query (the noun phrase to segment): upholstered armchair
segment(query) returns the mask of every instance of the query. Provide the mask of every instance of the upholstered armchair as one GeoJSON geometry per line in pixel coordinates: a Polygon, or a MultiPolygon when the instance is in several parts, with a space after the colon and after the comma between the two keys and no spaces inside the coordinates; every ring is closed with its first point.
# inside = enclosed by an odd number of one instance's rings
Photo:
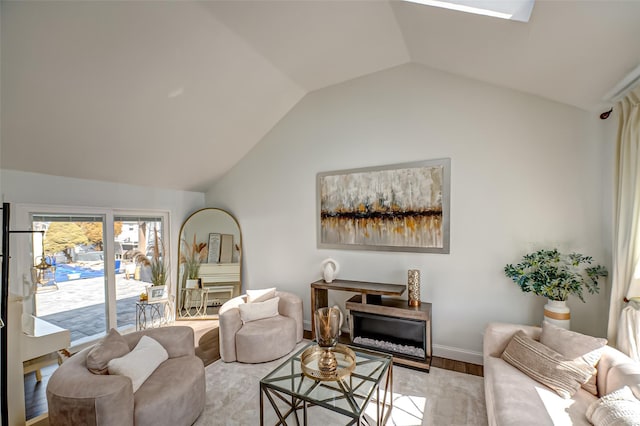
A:
{"type": "Polygon", "coordinates": [[[261,318],[264,308],[257,306],[270,301],[248,303],[247,295],[238,296],[224,303],[219,310],[220,357],[225,362],[260,363],[270,361],[281,357],[291,352],[303,337],[303,311],[302,300],[296,295],[287,292],[275,291],[271,300],[278,297],[277,306],[277,311],[271,310],[266,313],[267,317],[261,318]]]}
{"type": "Polygon", "coordinates": [[[112,330],[106,338],[95,346],[106,353],[111,350],[103,342],[115,334],[133,350],[144,335],[150,337],[162,346],[168,355],[134,393],[135,381],[125,375],[90,372],[87,361],[91,364],[96,355],[90,353],[94,347],[87,348],[74,355],[62,364],[49,379],[47,393],[50,425],[99,425],[103,426],[154,425],[192,425],[204,408],[206,395],[204,366],[202,360],[194,355],[194,332],[190,327],[174,326],[140,331],[121,336],[112,330]]]}

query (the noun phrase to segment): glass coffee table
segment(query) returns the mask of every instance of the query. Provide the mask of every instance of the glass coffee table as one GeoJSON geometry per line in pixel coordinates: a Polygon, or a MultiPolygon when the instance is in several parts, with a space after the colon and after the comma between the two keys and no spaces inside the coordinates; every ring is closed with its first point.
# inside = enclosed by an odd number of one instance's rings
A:
{"type": "MultiPolygon", "coordinates": [[[[304,351],[316,343],[311,343],[301,349],[260,381],[260,424],[264,426],[264,397],[266,397],[277,416],[277,425],[287,425],[287,419],[292,415],[294,424],[308,424],[309,408],[320,407],[334,412],[322,424],[337,424],[336,416],[344,421],[346,416],[346,425],[385,424],[393,407],[392,400],[393,372],[392,355],[351,347],[356,356],[355,361],[355,368],[351,374],[335,381],[313,379],[303,373],[301,365],[301,356],[304,351]],[[367,411],[368,402],[375,403],[375,421],[367,411]],[[302,410],[302,422],[298,415],[302,410]]],[[[324,415],[316,409],[311,414],[318,419],[324,415]]]]}

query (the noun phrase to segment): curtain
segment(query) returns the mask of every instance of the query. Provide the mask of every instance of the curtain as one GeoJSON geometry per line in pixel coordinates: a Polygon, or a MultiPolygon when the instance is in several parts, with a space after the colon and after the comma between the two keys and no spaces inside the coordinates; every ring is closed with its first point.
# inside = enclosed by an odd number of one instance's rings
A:
{"type": "Polygon", "coordinates": [[[629,330],[619,328],[620,318],[626,297],[633,278],[634,271],[640,257],[640,234],[638,230],[638,222],[640,215],[640,86],[637,86],[618,103],[619,115],[619,124],[617,138],[616,161],[615,167],[616,179],[615,184],[612,281],[608,328],[608,341],[617,346],[620,341],[629,339],[629,330]]]}
{"type": "Polygon", "coordinates": [[[620,319],[618,337],[618,348],[636,361],[640,361],[640,302],[632,299],[622,311],[620,319]]]}

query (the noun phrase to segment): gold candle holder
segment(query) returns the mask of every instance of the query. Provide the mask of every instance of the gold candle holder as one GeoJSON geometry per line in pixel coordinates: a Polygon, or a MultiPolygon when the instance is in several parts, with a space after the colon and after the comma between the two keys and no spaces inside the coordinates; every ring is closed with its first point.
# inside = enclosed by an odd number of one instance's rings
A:
{"type": "Polygon", "coordinates": [[[408,305],[413,307],[417,307],[421,305],[420,296],[420,270],[412,269],[408,271],[408,305]]]}

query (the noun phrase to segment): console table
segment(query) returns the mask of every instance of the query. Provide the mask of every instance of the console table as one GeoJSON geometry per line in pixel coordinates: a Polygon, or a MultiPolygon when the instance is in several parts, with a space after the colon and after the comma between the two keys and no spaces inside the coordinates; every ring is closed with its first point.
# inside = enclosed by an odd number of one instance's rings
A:
{"type": "Polygon", "coordinates": [[[342,280],[337,279],[328,284],[323,280],[319,280],[311,284],[311,310],[312,333],[315,337],[315,326],[313,313],[319,308],[328,306],[328,290],[334,290],[361,293],[362,297],[362,303],[375,303],[380,301],[382,296],[401,296],[406,289],[406,285],[379,283],[358,281],[342,280]]]}
{"type": "Polygon", "coordinates": [[[350,344],[392,354],[394,363],[429,371],[432,357],[432,344],[431,303],[422,302],[418,307],[408,306],[407,300],[399,299],[406,289],[405,285],[343,280],[334,280],[331,284],[320,280],[311,284],[312,332],[315,337],[314,310],[328,305],[328,290],[348,291],[359,293],[346,302],[346,308],[349,312],[350,344]]]}

